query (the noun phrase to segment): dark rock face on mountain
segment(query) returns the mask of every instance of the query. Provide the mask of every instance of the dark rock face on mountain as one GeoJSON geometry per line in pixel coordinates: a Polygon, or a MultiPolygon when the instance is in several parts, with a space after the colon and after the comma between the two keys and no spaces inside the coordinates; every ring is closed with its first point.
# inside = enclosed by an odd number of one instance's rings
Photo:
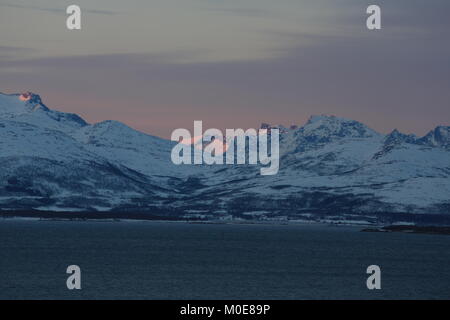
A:
{"type": "Polygon", "coordinates": [[[417,140],[418,143],[423,145],[427,145],[433,147],[439,147],[446,148],[448,151],[450,148],[450,127],[446,126],[439,126],[432,131],[431,131],[425,136],[424,137],[417,140]]]}
{"type": "Polygon", "coordinates": [[[226,219],[231,217],[249,219],[310,219],[318,216],[326,220],[355,220],[408,219],[407,214],[423,217],[450,214],[450,127],[439,126],[424,137],[403,134],[396,130],[387,135],[381,134],[356,121],[330,116],[314,116],[303,126],[293,125],[288,128],[263,124],[264,129],[280,129],[280,169],[277,175],[261,177],[258,166],[250,165],[196,166],[172,164],[170,153],[175,143],[136,131],[119,122],[107,121],[91,125],[78,116],[49,109],[35,93],[8,95],[0,94],[0,210],[96,211],[113,211],[226,219]]]}

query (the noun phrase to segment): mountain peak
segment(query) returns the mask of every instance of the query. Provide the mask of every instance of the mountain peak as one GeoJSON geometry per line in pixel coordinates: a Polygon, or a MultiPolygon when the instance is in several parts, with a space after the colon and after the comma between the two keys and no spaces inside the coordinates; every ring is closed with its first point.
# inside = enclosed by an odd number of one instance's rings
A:
{"type": "Polygon", "coordinates": [[[29,91],[27,92],[26,92],[19,94],[19,100],[31,103],[40,104],[42,103],[42,101],[39,95],[29,91]]]}
{"type": "Polygon", "coordinates": [[[24,93],[8,94],[4,94],[0,93],[0,114],[9,115],[18,115],[32,112],[38,109],[42,109],[48,112],[48,108],[43,104],[41,99],[39,95],[29,92],[24,93]]]}
{"type": "Polygon", "coordinates": [[[87,124],[82,118],[75,114],[67,113],[51,110],[43,103],[41,98],[39,95],[32,92],[22,92],[24,93],[5,94],[0,92],[0,119],[13,119],[39,126],[55,129],[62,130],[62,127],[77,128],[87,125],[87,124]]]}
{"type": "Polygon", "coordinates": [[[371,137],[379,135],[379,134],[365,125],[357,121],[349,119],[339,117],[332,115],[314,115],[309,118],[308,122],[302,127],[304,135],[310,135],[328,137],[371,137]]]}
{"type": "Polygon", "coordinates": [[[427,135],[423,137],[418,140],[419,144],[431,146],[435,147],[439,147],[450,148],[450,126],[439,126],[434,129],[435,130],[430,131],[427,135]]]}
{"type": "Polygon", "coordinates": [[[3,98],[8,99],[8,98],[18,106],[23,105],[24,102],[26,104],[24,105],[32,106],[41,105],[44,109],[48,110],[48,109],[42,102],[42,100],[40,96],[30,91],[27,91],[22,93],[5,94],[0,92],[0,97],[3,98]]]}
{"type": "Polygon", "coordinates": [[[320,114],[322,115],[311,115],[306,124],[311,124],[324,121],[351,121],[353,120],[338,117],[334,115],[320,114]]]}
{"type": "Polygon", "coordinates": [[[416,143],[417,138],[415,135],[411,134],[405,134],[401,133],[398,129],[394,129],[391,133],[386,136],[385,141],[385,145],[399,144],[404,142],[407,143],[412,143],[412,144],[416,143]]]}

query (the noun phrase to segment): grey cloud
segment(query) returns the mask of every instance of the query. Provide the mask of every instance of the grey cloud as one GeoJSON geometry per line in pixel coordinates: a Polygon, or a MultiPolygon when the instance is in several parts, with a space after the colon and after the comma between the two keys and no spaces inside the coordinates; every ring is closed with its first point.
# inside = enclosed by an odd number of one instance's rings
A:
{"type": "Polygon", "coordinates": [[[32,48],[21,47],[9,46],[0,46],[0,67],[1,67],[3,63],[2,62],[15,58],[24,58],[29,54],[35,52],[36,50],[32,48]]]}
{"type": "MultiPolygon", "coordinates": [[[[65,13],[66,9],[66,7],[49,7],[30,5],[13,4],[9,3],[1,3],[0,7],[6,7],[13,8],[26,9],[40,11],[45,12],[56,13],[60,14],[61,13],[65,13]]],[[[83,13],[99,14],[104,15],[115,15],[119,13],[117,12],[107,10],[103,10],[91,9],[82,8],[83,13]]]]}
{"type": "Polygon", "coordinates": [[[209,7],[205,9],[209,11],[216,13],[228,14],[236,16],[253,17],[272,17],[274,16],[273,12],[270,11],[257,8],[245,8],[241,7],[239,8],[225,7],[221,7],[215,6],[217,7],[209,7]]]}
{"type": "MultiPolygon", "coordinates": [[[[149,119],[154,119],[152,112],[171,112],[181,117],[213,117],[222,118],[227,114],[239,114],[240,119],[252,126],[264,121],[271,122],[276,115],[278,121],[287,124],[293,122],[300,123],[311,114],[329,113],[356,119],[365,122],[379,130],[387,132],[396,127],[403,131],[421,134],[438,124],[448,124],[450,117],[449,103],[450,99],[450,57],[435,47],[434,39],[422,38],[394,43],[391,39],[363,37],[356,40],[336,37],[313,46],[290,48],[283,57],[272,60],[183,64],[173,63],[161,57],[139,54],[52,58],[7,62],[8,71],[15,68],[28,71],[32,76],[53,90],[65,91],[67,96],[85,94],[105,96],[112,100],[141,101],[128,107],[130,112],[137,111],[147,113],[149,119]],[[427,41],[433,49],[422,47],[427,41]],[[163,111],[159,106],[174,106],[163,111]],[[189,115],[182,115],[187,110],[189,115]]],[[[4,78],[11,80],[8,84],[19,81],[18,77],[23,77],[27,83],[33,81],[24,76],[4,73],[4,78]]],[[[35,82],[31,86],[43,85],[35,82]]]]}
{"type": "Polygon", "coordinates": [[[27,52],[34,51],[34,49],[30,48],[21,47],[7,46],[1,46],[0,44],[0,52],[27,52]]]}
{"type": "Polygon", "coordinates": [[[437,0],[438,7],[426,8],[418,1],[397,0],[395,6],[390,1],[382,1],[384,28],[380,31],[371,32],[365,29],[364,14],[353,14],[364,9],[364,3],[347,0],[342,0],[343,7],[334,17],[333,32],[318,35],[293,32],[280,32],[274,36],[289,38],[291,46],[282,48],[274,59],[207,63],[176,63],[184,58],[195,56],[199,52],[179,52],[160,55],[130,54],[80,56],[12,61],[0,58],[2,85],[19,92],[18,87],[66,97],[65,103],[74,113],[83,108],[84,112],[107,113],[104,117],[121,119],[131,124],[137,120],[126,117],[138,114],[140,119],[148,119],[149,125],[160,125],[159,132],[147,131],[167,136],[171,129],[182,121],[209,118],[223,123],[227,127],[235,127],[235,120],[251,128],[261,122],[301,123],[311,114],[328,113],[360,120],[381,131],[388,132],[396,127],[402,131],[422,134],[438,124],[450,125],[450,66],[449,19],[434,21],[433,17],[441,18],[450,8],[450,3],[437,0]],[[94,103],[95,99],[104,101],[108,108],[104,109],[94,103]],[[344,26],[354,26],[350,35],[342,31],[344,26]],[[306,39],[309,45],[299,45],[306,39]]]}

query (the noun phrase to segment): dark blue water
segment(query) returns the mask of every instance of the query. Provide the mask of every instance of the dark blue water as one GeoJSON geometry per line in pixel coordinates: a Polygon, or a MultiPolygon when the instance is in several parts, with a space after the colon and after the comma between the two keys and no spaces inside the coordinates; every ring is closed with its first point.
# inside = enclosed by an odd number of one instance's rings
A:
{"type": "Polygon", "coordinates": [[[207,225],[161,222],[65,222],[0,220],[0,299],[30,298],[35,299],[73,298],[141,299],[382,299],[450,298],[450,236],[391,233],[362,233],[358,227],[335,227],[319,225],[207,225]],[[66,267],[73,264],[82,268],[82,291],[69,291],[66,287],[66,267]],[[382,268],[381,290],[369,291],[366,286],[366,267],[374,263],[382,268]]]}

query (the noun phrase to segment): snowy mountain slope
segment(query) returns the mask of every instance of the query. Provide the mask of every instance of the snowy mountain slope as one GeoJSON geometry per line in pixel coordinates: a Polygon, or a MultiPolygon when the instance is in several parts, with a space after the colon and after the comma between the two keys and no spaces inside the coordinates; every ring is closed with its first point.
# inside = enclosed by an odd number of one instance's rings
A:
{"type": "Polygon", "coordinates": [[[16,94],[12,94],[8,95],[0,93],[0,119],[13,120],[47,128],[67,132],[76,130],[88,124],[80,117],[78,115],[51,110],[42,103],[40,96],[32,93],[16,94]]]}
{"type": "MultiPolygon", "coordinates": [[[[450,127],[439,126],[424,137],[403,134],[395,130],[387,135],[381,134],[356,121],[332,116],[312,116],[304,126],[293,126],[288,129],[280,126],[280,169],[277,175],[261,176],[257,165],[225,165],[217,166],[173,165],[170,158],[173,142],[139,132],[117,121],[106,121],[91,125],[76,115],[52,110],[45,106],[38,95],[28,93],[9,95],[0,94],[0,164],[3,169],[0,173],[0,210],[27,209],[54,210],[120,210],[146,212],[176,212],[181,215],[195,212],[217,217],[230,215],[252,217],[270,217],[287,216],[295,218],[313,214],[340,214],[417,213],[450,214],[450,127]]],[[[269,133],[271,125],[264,124],[269,133]]]]}
{"type": "Polygon", "coordinates": [[[171,176],[184,176],[198,173],[197,167],[181,168],[167,161],[174,143],[166,140],[139,132],[117,121],[105,121],[91,125],[87,123],[78,115],[51,110],[43,104],[40,96],[32,93],[6,95],[0,93],[0,119],[14,121],[61,132],[77,141],[85,151],[100,157],[105,157],[110,161],[119,163],[139,172],[148,175],[171,176]]]}
{"type": "MultiPolygon", "coordinates": [[[[97,201],[97,208],[110,209],[122,203],[122,198],[129,202],[132,197],[164,197],[174,192],[169,185],[170,175],[177,177],[171,168],[176,167],[161,157],[168,155],[170,160],[170,142],[143,134],[116,122],[106,122],[94,125],[90,125],[76,115],[50,110],[41,101],[39,96],[32,94],[18,95],[0,95],[0,163],[3,163],[0,184],[0,203],[4,203],[3,208],[26,207],[32,197],[37,205],[32,208],[47,208],[39,204],[49,204],[48,208],[71,209],[92,209],[97,201]],[[150,174],[165,176],[165,178],[159,178],[150,174]],[[75,204],[68,200],[78,198],[75,204]]],[[[184,171],[178,170],[178,176],[184,171]]]]}
{"type": "Polygon", "coordinates": [[[31,204],[36,208],[44,207],[58,203],[61,210],[69,208],[92,208],[101,204],[106,208],[121,202],[121,197],[125,196],[127,200],[132,196],[153,196],[159,194],[162,190],[158,183],[150,178],[90,152],[74,139],[60,131],[35,126],[27,123],[5,120],[0,120],[0,165],[2,169],[0,173],[0,202],[4,203],[4,208],[15,207],[24,208],[31,204]],[[93,199],[92,204],[88,199],[93,199]]]}
{"type": "Polygon", "coordinates": [[[139,132],[117,121],[105,121],[92,125],[88,125],[81,128],[72,134],[75,139],[83,145],[85,149],[95,154],[109,159],[122,164],[145,175],[160,176],[166,176],[185,177],[198,171],[196,167],[181,167],[173,164],[170,160],[171,150],[175,143],[139,132]]]}
{"type": "Polygon", "coordinates": [[[307,212],[320,212],[324,210],[352,212],[398,212],[450,214],[450,154],[443,143],[436,145],[424,144],[420,138],[402,134],[396,131],[386,136],[380,134],[355,121],[335,117],[319,116],[313,118],[303,127],[288,130],[281,138],[280,145],[281,158],[279,174],[272,176],[259,176],[256,170],[241,168],[239,174],[230,174],[228,181],[222,181],[220,196],[226,200],[215,202],[218,207],[230,209],[229,203],[251,212],[268,211],[288,212],[291,214],[307,212]],[[241,203],[249,203],[246,207],[241,203]]]}

